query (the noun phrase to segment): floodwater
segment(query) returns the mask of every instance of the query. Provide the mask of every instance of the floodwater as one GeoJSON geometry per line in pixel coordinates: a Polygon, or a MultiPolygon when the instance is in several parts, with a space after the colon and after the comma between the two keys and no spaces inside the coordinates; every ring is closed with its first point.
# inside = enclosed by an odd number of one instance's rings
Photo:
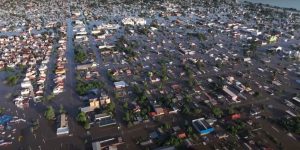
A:
{"type": "Polygon", "coordinates": [[[243,0],[246,1],[252,2],[254,3],[258,3],[267,4],[280,7],[289,8],[294,8],[298,10],[300,10],[300,0],[243,0]]]}
{"type": "MultiPolygon", "coordinates": [[[[69,124],[71,132],[73,136],[56,137],[56,124],[54,121],[50,122],[46,120],[43,116],[44,111],[47,105],[50,105],[50,103],[34,103],[31,100],[29,108],[21,109],[16,107],[12,101],[12,95],[18,92],[20,88],[18,83],[16,86],[10,87],[4,84],[5,79],[9,74],[4,71],[0,72],[0,106],[5,108],[4,114],[13,116],[26,121],[25,122],[15,123],[11,125],[12,129],[16,129],[15,133],[11,132],[13,131],[3,130],[1,132],[0,139],[7,141],[11,141],[14,143],[5,147],[11,149],[79,149],[84,149],[84,143],[82,142],[85,134],[85,131],[78,125],[74,119],[77,113],[78,109],[77,109],[81,104],[78,98],[73,90],[75,85],[74,81],[74,74],[73,49],[72,45],[73,45],[71,38],[72,34],[72,29],[71,20],[69,19],[67,20],[68,26],[68,43],[66,56],[68,61],[67,67],[69,71],[67,73],[68,77],[66,81],[66,92],[59,95],[51,102],[51,104],[57,111],[62,104],[70,116],[69,119],[69,124]],[[31,125],[31,121],[38,119],[41,127],[32,133],[30,130],[31,125]]],[[[5,33],[0,33],[0,37],[2,35],[10,36],[14,35],[18,35],[21,33],[13,32],[7,32],[5,33]]],[[[4,147],[0,147],[1,150],[4,147]]]]}

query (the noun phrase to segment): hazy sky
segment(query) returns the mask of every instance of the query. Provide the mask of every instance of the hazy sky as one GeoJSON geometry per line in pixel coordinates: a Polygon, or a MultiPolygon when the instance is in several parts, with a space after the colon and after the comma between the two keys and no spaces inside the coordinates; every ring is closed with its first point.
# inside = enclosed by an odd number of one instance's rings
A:
{"type": "Polygon", "coordinates": [[[300,0],[245,0],[248,1],[258,3],[263,3],[277,6],[282,7],[292,8],[296,8],[296,9],[300,10],[300,0]]]}

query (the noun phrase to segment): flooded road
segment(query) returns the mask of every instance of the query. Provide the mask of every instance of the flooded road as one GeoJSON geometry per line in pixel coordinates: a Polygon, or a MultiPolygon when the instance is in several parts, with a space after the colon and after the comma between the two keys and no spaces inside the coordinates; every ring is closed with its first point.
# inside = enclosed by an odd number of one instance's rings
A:
{"type": "MultiPolygon", "coordinates": [[[[204,73],[199,77],[199,81],[204,81],[213,76],[225,76],[233,74],[238,70],[242,73],[249,72],[253,78],[246,79],[251,82],[257,81],[265,85],[269,85],[265,83],[266,77],[261,76],[256,78],[257,71],[257,67],[262,65],[260,62],[264,55],[253,58],[255,61],[249,66],[230,64],[231,69],[223,69],[220,71],[214,71],[213,68],[216,61],[215,57],[230,56],[234,53],[241,54],[242,52],[238,50],[234,51],[229,48],[240,49],[240,43],[234,43],[228,36],[228,34],[217,33],[218,37],[207,36],[209,40],[201,43],[204,45],[213,45],[223,43],[226,48],[207,49],[198,47],[200,50],[193,56],[182,56],[177,53],[170,53],[171,50],[177,49],[177,45],[183,43],[184,47],[188,47],[187,39],[184,35],[188,32],[202,32],[201,27],[195,27],[195,29],[180,28],[180,25],[171,27],[172,22],[186,22],[183,24],[195,24],[198,17],[192,14],[187,17],[185,16],[163,18],[156,14],[156,20],[166,25],[168,29],[161,31],[151,31],[154,35],[140,35],[135,32],[132,36],[128,35],[123,27],[119,28],[116,32],[111,32],[115,37],[106,39],[100,42],[112,43],[117,39],[124,35],[127,41],[143,42],[139,44],[146,47],[139,46],[137,52],[140,52],[142,57],[134,62],[121,64],[121,61],[127,61],[122,55],[114,56],[108,56],[111,61],[105,61],[105,55],[101,56],[99,49],[96,44],[102,44],[97,42],[95,38],[91,33],[92,27],[106,22],[107,21],[93,21],[85,22],[89,19],[84,17],[84,27],[88,34],[87,49],[88,53],[92,49],[91,58],[95,59],[98,65],[97,70],[101,77],[96,80],[105,84],[104,89],[116,104],[116,120],[120,128],[113,126],[99,128],[94,126],[88,131],[84,130],[76,121],[76,117],[83,103],[75,92],[76,86],[76,64],[74,58],[74,50],[75,46],[73,29],[75,29],[73,22],[75,19],[68,18],[63,21],[66,28],[66,54],[66,76],[64,92],[47,101],[39,103],[30,102],[30,107],[26,109],[19,109],[13,104],[11,95],[18,92],[18,85],[14,87],[9,87],[1,83],[0,86],[0,105],[6,108],[5,114],[15,116],[26,121],[12,125],[13,129],[17,129],[15,133],[7,132],[2,134],[4,139],[12,133],[13,139],[13,144],[6,148],[11,149],[75,149],[85,149],[90,148],[90,141],[106,138],[110,136],[122,136],[126,142],[124,149],[139,149],[135,142],[140,136],[148,137],[148,133],[152,132],[158,123],[151,122],[129,128],[125,127],[122,123],[124,111],[120,102],[115,96],[115,90],[112,82],[107,75],[107,69],[118,69],[128,67],[128,71],[138,72],[136,66],[145,67],[152,67],[159,70],[158,63],[159,59],[170,61],[176,65],[168,65],[171,71],[174,70],[174,75],[176,79],[172,79],[172,83],[180,83],[185,79],[177,76],[183,71],[178,67],[181,62],[181,58],[187,59],[192,58],[203,59],[208,62],[204,73]],[[58,116],[59,106],[63,106],[69,116],[69,121],[70,135],[60,137],[56,135],[57,122],[46,120],[43,115],[47,106],[53,106],[58,116]],[[32,120],[38,120],[40,128],[33,132],[31,130],[32,120]],[[150,53],[150,48],[159,54],[150,53]],[[233,46],[229,47],[227,43],[233,43],[233,46]],[[178,36],[174,34],[183,34],[178,36]],[[161,57],[157,55],[165,55],[161,57]]],[[[284,98],[277,95],[269,98],[245,102],[235,106],[241,107],[242,105],[265,104],[269,103],[277,106],[273,101],[279,101],[284,98]]],[[[282,61],[277,57],[273,57],[272,63],[263,65],[264,69],[273,68],[282,69],[284,65],[288,65],[289,62],[282,61]],[[282,66],[278,67],[276,63],[281,63],[282,66]]],[[[128,83],[134,83],[131,81],[143,81],[148,79],[141,79],[142,74],[135,73],[134,77],[125,76],[120,75],[122,80],[128,83]]],[[[54,54],[50,60],[49,72],[54,71],[55,57],[54,54]]],[[[284,49],[289,49],[288,46],[298,41],[292,41],[285,44],[280,43],[284,49]]],[[[109,22],[120,24],[118,21],[113,22],[114,17],[120,21],[122,17],[110,16],[109,22]]],[[[9,33],[0,33],[4,35],[16,35],[21,33],[7,32],[9,33]]],[[[189,42],[195,43],[199,40],[190,37],[189,42]]],[[[3,71],[0,77],[3,81],[6,75],[3,71]]],[[[51,93],[51,87],[47,86],[47,93],[51,93]]],[[[134,100],[129,93],[128,102],[134,100]]],[[[263,54],[266,47],[263,47],[259,54],[263,54]]],[[[194,72],[199,71],[195,67],[191,68],[194,72]]],[[[82,20],[84,10],[80,11],[82,20]]],[[[203,107],[204,112],[210,112],[203,107]]],[[[168,89],[171,82],[165,87],[168,89]]],[[[147,18],[148,22],[153,19],[147,18]]],[[[264,93],[262,97],[267,97],[264,93]]],[[[276,128],[277,132],[282,132],[276,128]]],[[[147,68],[142,71],[147,71],[147,68]]],[[[283,138],[290,138],[285,136],[283,138]]]]}
{"type": "MultiPolygon", "coordinates": [[[[3,82],[9,73],[2,71],[0,74],[1,83],[0,84],[0,106],[6,109],[4,114],[13,116],[17,118],[24,119],[26,122],[15,123],[11,125],[13,129],[17,129],[15,133],[8,131],[3,132],[0,137],[6,140],[14,142],[5,148],[12,149],[47,149],[51,150],[56,149],[84,149],[84,143],[82,142],[85,137],[85,131],[82,127],[78,125],[75,119],[78,112],[78,107],[82,105],[82,103],[77,95],[74,90],[75,88],[75,70],[73,40],[73,28],[71,19],[67,19],[67,53],[66,51],[67,62],[66,66],[67,70],[66,76],[65,91],[50,101],[39,103],[35,103],[31,100],[29,108],[21,109],[16,107],[12,101],[14,95],[19,89],[19,84],[15,85],[17,86],[10,87],[6,85],[3,82]],[[57,123],[54,121],[49,121],[45,119],[43,115],[46,107],[52,105],[58,115],[59,105],[63,105],[65,109],[70,116],[69,121],[71,136],[58,137],[56,134],[56,129],[57,123]],[[37,119],[39,123],[39,128],[33,132],[31,131],[32,121],[37,119]],[[7,138],[7,137],[11,137],[11,140],[7,138]]],[[[54,67],[55,60],[55,56],[52,55],[51,59],[51,63],[49,68],[49,72],[53,71],[54,67]]],[[[50,84],[47,87],[48,94],[51,93],[51,81],[46,82],[50,84]]],[[[1,35],[17,35],[20,33],[1,33],[1,35]]],[[[51,75],[50,77],[48,80],[51,80],[51,75]]]]}

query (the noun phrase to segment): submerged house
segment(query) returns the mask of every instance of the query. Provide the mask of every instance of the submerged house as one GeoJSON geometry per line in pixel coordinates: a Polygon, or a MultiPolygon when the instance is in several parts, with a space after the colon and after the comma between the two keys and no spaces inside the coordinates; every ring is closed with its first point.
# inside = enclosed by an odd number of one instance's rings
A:
{"type": "Polygon", "coordinates": [[[95,117],[95,121],[99,123],[99,127],[109,126],[111,125],[115,125],[116,123],[115,119],[110,115],[105,113],[101,113],[103,114],[96,114],[95,117]]]}
{"type": "Polygon", "coordinates": [[[225,87],[224,85],[223,90],[233,101],[238,102],[238,99],[237,101],[238,97],[238,96],[226,86],[225,87]]]}
{"type": "Polygon", "coordinates": [[[123,81],[118,81],[120,82],[114,82],[114,85],[116,89],[124,88],[128,85],[123,81]]]}
{"type": "Polygon", "coordinates": [[[59,136],[60,135],[65,135],[69,134],[68,118],[67,118],[66,114],[61,114],[58,121],[59,121],[59,126],[58,126],[56,134],[59,136]]]}
{"type": "Polygon", "coordinates": [[[114,138],[110,138],[99,141],[96,141],[92,143],[92,149],[95,150],[114,150],[118,149],[117,146],[120,145],[124,143],[122,139],[122,137],[112,137],[114,138]]]}

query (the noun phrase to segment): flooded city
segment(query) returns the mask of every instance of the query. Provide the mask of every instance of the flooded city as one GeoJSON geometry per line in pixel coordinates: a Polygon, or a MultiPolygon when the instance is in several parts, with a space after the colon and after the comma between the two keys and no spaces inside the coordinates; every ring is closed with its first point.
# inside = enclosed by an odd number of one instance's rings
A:
{"type": "Polygon", "coordinates": [[[60,150],[145,149],[161,150],[190,149],[284,149],[291,150],[300,149],[300,8],[278,4],[261,4],[258,0],[245,2],[238,0],[124,0],[2,0],[0,7],[0,149],[35,150],[60,150]]]}

